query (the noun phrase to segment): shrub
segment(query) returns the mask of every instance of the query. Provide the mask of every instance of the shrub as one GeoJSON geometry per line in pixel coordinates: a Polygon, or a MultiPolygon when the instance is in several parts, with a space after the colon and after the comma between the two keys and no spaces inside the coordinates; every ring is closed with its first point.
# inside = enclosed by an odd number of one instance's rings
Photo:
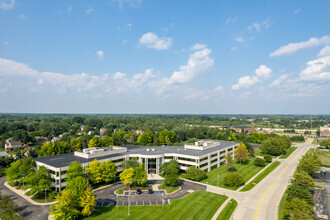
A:
{"type": "Polygon", "coordinates": [[[227,166],[227,170],[230,172],[235,172],[237,170],[233,164],[228,164],[227,166]]]}
{"type": "Polygon", "coordinates": [[[236,173],[229,173],[225,175],[224,180],[224,184],[228,186],[234,187],[243,185],[245,182],[245,181],[241,176],[236,173]]]}
{"type": "Polygon", "coordinates": [[[191,166],[186,170],[186,177],[191,180],[195,181],[199,181],[206,178],[206,174],[205,171],[195,168],[197,167],[191,166]]]}
{"type": "Polygon", "coordinates": [[[261,166],[259,167],[265,166],[265,160],[261,158],[257,157],[254,162],[254,164],[257,166],[261,166]]]}
{"type": "Polygon", "coordinates": [[[264,158],[265,161],[269,163],[272,162],[272,156],[270,155],[265,155],[264,158]]]}

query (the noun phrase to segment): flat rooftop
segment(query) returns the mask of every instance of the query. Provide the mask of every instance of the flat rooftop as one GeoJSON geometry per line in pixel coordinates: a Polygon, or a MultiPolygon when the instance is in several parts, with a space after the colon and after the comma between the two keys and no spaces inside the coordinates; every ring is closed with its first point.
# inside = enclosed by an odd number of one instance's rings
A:
{"type": "Polygon", "coordinates": [[[185,146],[144,146],[128,145],[122,146],[127,148],[127,152],[120,153],[102,156],[94,158],[86,158],[74,155],[74,153],[68,153],[60,155],[36,158],[34,159],[37,161],[53,167],[58,168],[69,166],[69,164],[75,161],[82,163],[88,163],[96,159],[101,160],[114,158],[119,156],[139,154],[149,156],[154,155],[175,153],[176,154],[180,154],[190,156],[195,156],[197,157],[217,151],[226,149],[226,148],[238,145],[239,144],[235,142],[221,141],[216,141],[220,143],[219,145],[208,149],[202,150],[185,149],[185,146]]]}

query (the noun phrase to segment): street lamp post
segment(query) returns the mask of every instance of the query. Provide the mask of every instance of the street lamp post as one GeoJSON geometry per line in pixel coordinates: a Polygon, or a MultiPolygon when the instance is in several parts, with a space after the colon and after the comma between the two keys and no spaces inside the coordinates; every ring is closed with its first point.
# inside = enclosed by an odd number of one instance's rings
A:
{"type": "Polygon", "coordinates": [[[218,188],[219,186],[219,175],[217,175],[218,179],[218,188]]]}
{"type": "Polygon", "coordinates": [[[164,193],[162,193],[162,209],[164,205],[164,193]]]}
{"type": "Polygon", "coordinates": [[[130,215],[130,184],[129,186],[129,190],[128,203],[128,215],[130,215]]]}
{"type": "Polygon", "coordinates": [[[47,189],[45,189],[45,204],[46,202],[46,193],[47,189]]]}

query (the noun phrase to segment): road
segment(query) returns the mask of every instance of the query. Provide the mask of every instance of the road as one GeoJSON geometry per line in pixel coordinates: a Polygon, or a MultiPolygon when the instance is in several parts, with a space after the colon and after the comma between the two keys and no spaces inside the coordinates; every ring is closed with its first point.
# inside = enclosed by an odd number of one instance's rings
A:
{"type": "Polygon", "coordinates": [[[13,200],[19,207],[19,209],[18,214],[24,218],[25,219],[46,220],[48,219],[48,213],[50,210],[50,206],[41,206],[33,205],[3,185],[6,180],[6,177],[1,177],[0,180],[0,190],[3,196],[4,195],[9,195],[12,201],[13,200]]]}

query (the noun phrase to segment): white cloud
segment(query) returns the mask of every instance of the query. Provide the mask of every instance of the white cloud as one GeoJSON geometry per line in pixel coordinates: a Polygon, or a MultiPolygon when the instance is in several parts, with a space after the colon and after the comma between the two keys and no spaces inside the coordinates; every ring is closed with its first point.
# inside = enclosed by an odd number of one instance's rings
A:
{"type": "Polygon", "coordinates": [[[102,60],[104,57],[104,52],[101,50],[100,50],[96,52],[97,56],[102,60]]]}
{"type": "Polygon", "coordinates": [[[318,55],[320,57],[326,56],[330,55],[330,45],[328,45],[323,48],[321,50],[318,55]]]}
{"type": "Polygon", "coordinates": [[[124,3],[126,3],[132,7],[135,7],[139,5],[142,1],[143,0],[113,0],[117,2],[118,2],[120,7],[123,7],[124,3]]]}
{"type": "Polygon", "coordinates": [[[257,83],[261,81],[257,78],[259,77],[254,76],[250,77],[252,76],[245,76],[240,78],[239,77],[238,84],[236,84],[232,86],[232,90],[238,90],[242,88],[248,88],[257,83]]]}
{"type": "Polygon", "coordinates": [[[246,40],[242,37],[236,37],[235,40],[240,43],[246,42],[244,41],[246,40]]]}
{"type": "Polygon", "coordinates": [[[91,9],[87,9],[86,12],[88,14],[89,14],[95,11],[94,9],[90,8],[91,9]]]}
{"type": "Polygon", "coordinates": [[[270,88],[278,86],[287,79],[288,75],[289,74],[284,74],[282,75],[277,79],[272,82],[269,86],[270,88]]]}
{"type": "Polygon", "coordinates": [[[233,17],[228,17],[225,22],[225,24],[227,24],[232,23],[236,21],[236,17],[231,18],[233,17]]]}
{"type": "Polygon", "coordinates": [[[4,10],[13,9],[15,4],[15,0],[0,0],[0,8],[4,10]]]}
{"type": "Polygon", "coordinates": [[[223,89],[223,87],[221,86],[219,86],[215,88],[214,91],[219,92],[217,91],[222,91],[223,89]]]}
{"type": "Polygon", "coordinates": [[[126,75],[125,73],[118,72],[114,74],[113,79],[116,80],[121,79],[127,76],[126,75]]]}
{"type": "Polygon", "coordinates": [[[213,59],[209,57],[211,50],[206,48],[206,49],[201,50],[197,51],[191,55],[190,56],[188,61],[186,65],[184,65],[180,66],[179,70],[174,72],[171,76],[170,78],[170,82],[173,83],[184,83],[189,81],[197,75],[207,70],[213,66],[214,61],[213,59]]]}
{"type": "Polygon", "coordinates": [[[295,10],[294,13],[295,15],[301,12],[301,9],[299,8],[295,10]]]}
{"type": "Polygon", "coordinates": [[[0,58],[0,76],[34,76],[38,74],[38,72],[37,71],[30,68],[27,65],[10,60],[6,59],[0,58]]]}
{"type": "Polygon", "coordinates": [[[206,48],[206,45],[204,44],[200,44],[198,43],[194,45],[189,49],[194,50],[200,50],[206,48]]]}
{"type": "Polygon", "coordinates": [[[255,71],[256,76],[246,76],[239,78],[238,83],[234,85],[232,85],[232,90],[238,90],[242,88],[248,88],[260,82],[264,79],[268,78],[271,76],[272,70],[266,66],[264,65],[260,65],[255,71]]]}
{"type": "Polygon", "coordinates": [[[149,32],[148,32],[141,37],[139,41],[140,44],[152,49],[159,50],[165,50],[169,49],[172,45],[172,40],[171,38],[161,37],[161,38],[156,35],[156,34],[149,32]]]}
{"type": "Polygon", "coordinates": [[[284,46],[281,46],[281,47],[270,54],[271,57],[286,55],[289,55],[294,53],[300,50],[307,48],[315,47],[317,46],[330,44],[330,36],[326,35],[321,38],[311,38],[307,41],[300,42],[296,43],[290,43],[284,46]]]}
{"type": "Polygon", "coordinates": [[[21,20],[25,20],[26,18],[25,14],[20,14],[18,18],[21,20]]]}
{"type": "Polygon", "coordinates": [[[250,25],[249,25],[247,29],[250,30],[254,29],[258,32],[259,32],[261,27],[259,26],[262,26],[258,23],[254,23],[250,25]]]}
{"type": "Polygon", "coordinates": [[[330,80],[330,54],[329,56],[318,58],[318,59],[307,62],[307,67],[302,71],[301,71],[299,79],[303,80],[316,81],[330,80]]]}
{"type": "Polygon", "coordinates": [[[260,65],[258,69],[255,70],[255,72],[258,77],[258,78],[265,79],[270,77],[272,72],[272,70],[266,66],[264,65],[260,65]]]}

